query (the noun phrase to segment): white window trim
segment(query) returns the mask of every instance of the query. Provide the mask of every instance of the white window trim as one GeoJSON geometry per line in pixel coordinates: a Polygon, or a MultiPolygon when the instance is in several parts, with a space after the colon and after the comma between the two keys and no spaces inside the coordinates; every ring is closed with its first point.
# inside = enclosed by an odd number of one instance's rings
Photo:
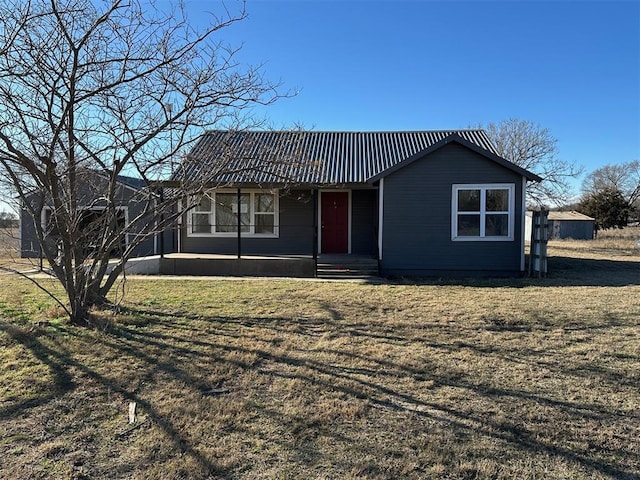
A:
{"type": "Polygon", "coordinates": [[[514,241],[515,217],[515,184],[505,183],[485,184],[452,184],[451,240],[453,241],[514,241]],[[484,236],[485,219],[487,214],[496,213],[501,212],[488,212],[485,210],[486,194],[486,190],[500,189],[508,190],[509,199],[508,202],[508,236],[484,236]],[[458,190],[481,190],[481,203],[479,212],[481,223],[479,236],[458,236],[457,232],[458,224],[458,215],[465,212],[458,212],[458,190]]]}
{"type": "MultiPolygon", "coordinates": [[[[241,189],[241,195],[250,194],[249,205],[250,213],[250,219],[249,232],[240,232],[241,237],[260,238],[279,238],[279,190],[246,189],[241,189]],[[256,194],[263,194],[268,193],[274,195],[274,233],[254,233],[255,225],[255,216],[260,214],[255,211],[255,198],[256,194]]],[[[238,232],[216,232],[212,231],[211,233],[193,231],[192,215],[195,211],[195,207],[187,211],[187,237],[205,237],[209,238],[213,237],[224,238],[237,238],[238,232]]],[[[221,189],[207,192],[206,194],[211,198],[211,209],[209,212],[209,218],[212,230],[215,226],[216,219],[215,200],[216,193],[237,195],[237,189],[221,189]]]]}
{"type": "Polygon", "coordinates": [[[520,214],[521,222],[521,226],[520,230],[521,234],[521,242],[520,246],[521,254],[521,272],[524,272],[525,268],[525,236],[526,208],[526,188],[527,178],[524,176],[522,176],[521,197],[521,210],[520,214]]]}

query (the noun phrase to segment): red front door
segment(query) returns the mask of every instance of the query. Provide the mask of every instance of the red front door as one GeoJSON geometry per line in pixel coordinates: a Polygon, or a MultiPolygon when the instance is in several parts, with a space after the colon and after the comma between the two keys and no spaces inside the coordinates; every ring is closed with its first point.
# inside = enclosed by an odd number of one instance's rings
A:
{"type": "Polygon", "coordinates": [[[321,192],[321,253],[348,253],[348,192],[321,192]]]}

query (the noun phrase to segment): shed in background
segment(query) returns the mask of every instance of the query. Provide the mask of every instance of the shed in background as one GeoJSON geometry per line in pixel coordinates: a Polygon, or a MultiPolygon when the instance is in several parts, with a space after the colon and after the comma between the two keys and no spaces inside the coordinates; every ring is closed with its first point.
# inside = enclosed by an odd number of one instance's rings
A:
{"type": "MultiPolygon", "coordinates": [[[[591,240],[594,238],[595,224],[595,219],[575,211],[552,211],[548,213],[548,239],[563,239],[570,238],[580,240],[591,240]]],[[[527,210],[526,214],[525,235],[525,239],[529,240],[531,236],[532,220],[532,212],[527,210]]]]}

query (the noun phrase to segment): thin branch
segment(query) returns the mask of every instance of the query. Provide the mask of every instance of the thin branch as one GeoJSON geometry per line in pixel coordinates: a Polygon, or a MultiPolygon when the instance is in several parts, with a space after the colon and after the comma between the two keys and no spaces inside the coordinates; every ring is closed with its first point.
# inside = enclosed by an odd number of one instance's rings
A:
{"type": "Polygon", "coordinates": [[[62,303],[56,295],[47,289],[39,282],[32,276],[28,274],[10,267],[0,266],[0,270],[13,274],[17,275],[28,280],[45,293],[59,305],[64,310],[66,314],[70,316],[71,312],[66,305],[62,303]]]}

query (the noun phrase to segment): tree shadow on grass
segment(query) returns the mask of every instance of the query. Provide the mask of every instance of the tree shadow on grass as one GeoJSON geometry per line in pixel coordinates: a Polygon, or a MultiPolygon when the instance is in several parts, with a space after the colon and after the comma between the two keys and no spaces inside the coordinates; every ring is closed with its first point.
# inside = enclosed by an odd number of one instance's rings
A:
{"type": "MultiPolygon", "coordinates": [[[[220,327],[220,335],[204,338],[194,338],[189,333],[189,327],[181,323],[176,327],[168,316],[166,330],[144,331],[120,327],[129,342],[129,354],[150,346],[168,351],[170,356],[182,356],[195,362],[201,351],[208,351],[212,361],[227,363],[262,376],[303,382],[318,392],[337,392],[357,402],[364,402],[382,410],[404,412],[447,425],[457,431],[477,434],[514,445],[520,450],[559,457],[594,471],[617,478],[634,478],[637,472],[628,469],[625,465],[599,459],[589,451],[578,447],[573,448],[546,440],[518,422],[497,422],[479,412],[467,411],[436,402],[429,402],[395,386],[394,378],[408,376],[419,382],[429,381],[440,387],[453,387],[468,391],[489,401],[508,401],[514,404],[526,402],[555,410],[573,423],[589,419],[606,423],[610,418],[620,422],[624,414],[595,405],[556,399],[524,390],[494,387],[468,378],[453,370],[437,373],[429,368],[415,369],[389,360],[369,357],[346,351],[325,349],[323,353],[336,360],[330,362],[311,359],[311,354],[316,355],[323,349],[305,350],[299,347],[286,353],[271,351],[268,342],[251,343],[264,336],[261,332],[281,329],[290,333],[293,320],[284,318],[247,318],[199,317],[200,321],[207,322],[220,327]],[[247,354],[256,359],[250,363],[237,362],[237,354],[247,354]],[[243,327],[243,333],[226,330],[229,324],[243,327]],[[242,345],[229,343],[229,337],[248,340],[242,345]],[[354,363],[367,363],[369,367],[352,367],[354,363]],[[185,334],[179,333],[183,326],[185,334]]],[[[623,458],[636,464],[640,461],[630,445],[614,453],[613,458],[623,458]]],[[[341,329],[339,321],[329,327],[337,336],[348,335],[353,326],[346,324],[347,331],[341,329]]],[[[402,335],[386,336],[371,330],[372,343],[386,337],[391,341],[402,339],[402,335]]],[[[462,348],[476,349],[474,344],[440,345],[453,351],[462,348]]],[[[498,346],[493,353],[516,360],[517,352],[503,352],[498,346]]],[[[301,458],[310,459],[306,445],[301,452],[301,458]]],[[[295,437],[297,430],[289,425],[283,425],[284,429],[291,428],[295,437]]],[[[528,356],[540,356],[541,352],[528,352],[528,356]]],[[[361,331],[358,335],[367,336],[367,332],[361,331]]],[[[309,424],[309,429],[317,429],[315,425],[309,424]]],[[[569,369],[564,374],[576,374],[569,369]]],[[[256,407],[267,412],[267,407],[256,407]]],[[[293,448],[289,441],[285,447],[293,448]]]]}
{"type": "Polygon", "coordinates": [[[489,271],[487,277],[473,278],[414,278],[405,278],[398,280],[389,280],[393,283],[427,285],[469,285],[477,287],[511,287],[520,288],[525,287],[602,286],[619,287],[640,285],[640,260],[612,260],[551,256],[548,260],[548,271],[546,276],[540,278],[536,276],[517,278],[492,278],[489,271]]]}
{"type": "Polygon", "coordinates": [[[640,285],[640,260],[609,260],[553,256],[548,259],[549,275],[546,281],[559,286],[621,286],[640,285]]]}
{"type": "MultiPolygon", "coordinates": [[[[173,442],[176,454],[191,456],[202,469],[212,476],[225,472],[198,451],[196,447],[190,444],[183,433],[173,425],[172,420],[157,410],[155,406],[131,389],[117,381],[79,361],[57,343],[58,349],[47,346],[38,339],[38,335],[0,320],[0,330],[6,332],[10,339],[20,344],[35,356],[37,360],[48,367],[53,375],[53,387],[38,397],[9,405],[0,410],[0,420],[7,420],[16,415],[46,404],[73,392],[83,379],[92,379],[106,391],[121,395],[125,399],[135,402],[149,417],[173,442]]],[[[105,344],[111,346],[116,352],[134,357],[178,377],[187,384],[193,384],[193,379],[184,372],[174,368],[171,364],[161,363],[141,350],[134,350],[107,337],[103,338],[105,344]]]]}
{"type": "Polygon", "coordinates": [[[18,413],[28,409],[43,405],[68,392],[73,390],[76,386],[72,376],[67,370],[70,359],[65,351],[56,351],[42,343],[38,337],[44,332],[12,324],[0,318],[0,331],[4,332],[10,339],[20,344],[34,356],[38,361],[49,369],[53,378],[51,388],[45,391],[40,395],[23,400],[14,401],[10,398],[3,399],[5,404],[0,410],[0,420],[9,418],[18,413]]]}
{"type": "MultiPolygon", "coordinates": [[[[76,378],[86,377],[138,404],[170,439],[177,454],[194,458],[201,470],[213,475],[232,476],[237,465],[220,468],[176,422],[176,416],[189,415],[183,403],[170,413],[160,411],[139,387],[144,382],[162,390],[157,378],[172,379],[184,385],[189,395],[204,395],[208,384],[207,365],[224,364],[232,368],[223,385],[232,391],[229,402],[242,401],[255,392],[233,392],[235,378],[249,372],[268,383],[276,379],[301,382],[313,392],[368,406],[389,415],[400,413],[438,424],[459,434],[479,435],[506,444],[530,455],[541,453],[580,465],[593,472],[618,478],[635,478],[638,472],[628,466],[640,463],[632,445],[622,445],[603,460],[585,447],[573,446],[571,441],[557,443],[520,422],[500,420],[484,412],[456,406],[426,395],[416,387],[427,381],[435,388],[456,388],[498,405],[506,401],[511,405],[525,402],[559,412],[562,418],[575,423],[590,418],[605,425],[610,420],[620,421],[618,412],[595,405],[560,399],[518,388],[495,387],[465,375],[452,366],[432,363],[419,367],[401,364],[381,354],[366,355],[353,350],[329,348],[307,343],[311,335],[329,335],[347,338],[353,335],[360,340],[403,345],[406,339],[401,330],[392,334],[385,326],[369,325],[366,329],[344,319],[338,310],[326,304],[328,320],[257,317],[221,317],[175,314],[157,311],[130,310],[131,323],[123,322],[101,340],[114,355],[137,362],[139,370],[137,386],[84,364],[63,350],[57,351],[33,336],[11,331],[7,324],[0,324],[12,339],[31,351],[38,360],[52,370],[57,391],[42,396],[34,405],[21,402],[0,414],[0,420],[73,391],[76,378]],[[270,339],[292,334],[291,347],[279,349],[270,339]],[[403,378],[411,379],[410,390],[396,381],[403,378]]],[[[319,458],[315,439],[320,435],[331,436],[336,441],[367,453],[354,432],[343,431],[277,408],[270,404],[253,403],[248,406],[258,422],[260,416],[269,416],[271,422],[279,422],[279,431],[286,433],[273,437],[265,436],[261,441],[278,443],[300,463],[312,466],[316,462],[333,460],[319,458]]],[[[434,341],[425,336],[411,341],[452,353],[464,349],[474,350],[481,356],[528,363],[534,367],[542,352],[509,350],[497,345],[490,349],[461,340],[451,343],[434,341]]],[[[245,424],[229,425],[230,431],[244,435],[259,435],[245,424]]],[[[374,454],[382,458],[389,447],[380,444],[374,454]]],[[[592,374],[609,376],[610,372],[592,370],[592,374]]],[[[354,465],[346,463],[341,467],[345,473],[354,465]]],[[[368,467],[375,477],[375,462],[368,467]]],[[[565,375],[576,375],[567,367],[565,375]]]]}

